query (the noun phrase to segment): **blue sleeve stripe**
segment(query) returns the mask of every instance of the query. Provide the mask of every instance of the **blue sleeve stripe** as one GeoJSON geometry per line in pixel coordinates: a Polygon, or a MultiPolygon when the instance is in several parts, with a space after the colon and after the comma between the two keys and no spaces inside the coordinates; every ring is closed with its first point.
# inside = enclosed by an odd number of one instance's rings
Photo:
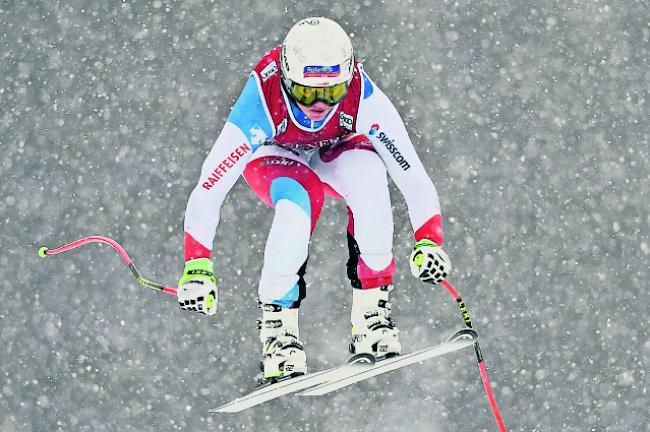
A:
{"type": "Polygon", "coordinates": [[[364,85],[364,91],[363,98],[364,100],[371,96],[373,92],[373,86],[370,80],[364,71],[362,74],[364,85]]]}
{"type": "Polygon", "coordinates": [[[227,120],[237,126],[244,134],[248,139],[254,150],[260,145],[273,136],[273,125],[269,119],[263,96],[260,92],[254,75],[251,75],[248,80],[239,98],[234,105],[229,115],[227,120]]]}

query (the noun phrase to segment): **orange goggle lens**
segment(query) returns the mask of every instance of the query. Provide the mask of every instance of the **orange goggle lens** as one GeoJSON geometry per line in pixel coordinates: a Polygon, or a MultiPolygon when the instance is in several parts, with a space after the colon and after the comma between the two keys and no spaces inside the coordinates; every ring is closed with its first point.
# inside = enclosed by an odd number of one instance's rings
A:
{"type": "Polygon", "coordinates": [[[348,83],[342,83],[327,87],[310,87],[294,83],[291,85],[291,96],[299,103],[306,106],[311,106],[318,101],[322,101],[328,105],[332,106],[340,102],[346,95],[348,87],[348,83]]]}

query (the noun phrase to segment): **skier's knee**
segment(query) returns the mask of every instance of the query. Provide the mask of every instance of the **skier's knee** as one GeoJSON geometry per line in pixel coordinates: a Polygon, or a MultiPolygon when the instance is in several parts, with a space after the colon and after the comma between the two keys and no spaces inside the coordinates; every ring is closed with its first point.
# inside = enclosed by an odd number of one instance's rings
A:
{"type": "Polygon", "coordinates": [[[288,177],[278,177],[271,183],[270,190],[270,195],[272,203],[276,205],[279,200],[285,199],[290,201],[297,205],[311,218],[312,208],[308,191],[296,180],[288,177]]]}
{"type": "Polygon", "coordinates": [[[273,205],[277,205],[280,200],[287,200],[292,202],[302,209],[311,222],[311,228],[313,229],[321,211],[323,203],[323,193],[321,184],[315,184],[314,180],[309,178],[299,181],[293,178],[283,176],[275,179],[271,182],[269,194],[273,205]]]}

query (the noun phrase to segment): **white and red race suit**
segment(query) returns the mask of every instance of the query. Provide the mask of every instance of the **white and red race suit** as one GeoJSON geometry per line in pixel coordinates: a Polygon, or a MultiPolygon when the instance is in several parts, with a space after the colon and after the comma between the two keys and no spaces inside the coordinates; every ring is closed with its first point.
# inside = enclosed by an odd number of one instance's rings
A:
{"type": "Polygon", "coordinates": [[[391,283],[394,266],[392,251],[393,221],[386,171],[405,198],[416,241],[426,237],[442,245],[442,223],[438,195],[416,152],[398,112],[384,93],[370,80],[361,63],[357,63],[345,98],[321,121],[311,121],[287,95],[280,78],[280,45],[266,54],[253,70],[223,129],[203,164],[199,181],[188,201],[185,216],[185,260],[210,256],[222,204],[227,194],[242,174],[255,193],[276,210],[266,246],[259,291],[261,301],[296,308],[305,295],[304,280],[309,240],[326,196],[344,199],[348,208],[348,243],[350,251],[348,274],[354,288],[371,288],[391,283]]]}

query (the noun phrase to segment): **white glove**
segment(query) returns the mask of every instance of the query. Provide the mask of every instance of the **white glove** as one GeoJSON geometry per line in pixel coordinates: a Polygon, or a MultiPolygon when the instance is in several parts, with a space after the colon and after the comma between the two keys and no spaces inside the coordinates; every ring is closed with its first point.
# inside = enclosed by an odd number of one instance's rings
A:
{"type": "Polygon", "coordinates": [[[431,240],[423,239],[416,243],[410,257],[410,268],[413,275],[422,281],[427,283],[438,284],[445,280],[451,269],[451,264],[448,256],[441,247],[431,240]]]}
{"type": "Polygon", "coordinates": [[[208,257],[186,261],[183,276],[180,280],[177,292],[177,297],[180,308],[184,310],[196,311],[208,315],[214,315],[217,309],[218,295],[216,280],[213,273],[213,264],[208,257]]]}

